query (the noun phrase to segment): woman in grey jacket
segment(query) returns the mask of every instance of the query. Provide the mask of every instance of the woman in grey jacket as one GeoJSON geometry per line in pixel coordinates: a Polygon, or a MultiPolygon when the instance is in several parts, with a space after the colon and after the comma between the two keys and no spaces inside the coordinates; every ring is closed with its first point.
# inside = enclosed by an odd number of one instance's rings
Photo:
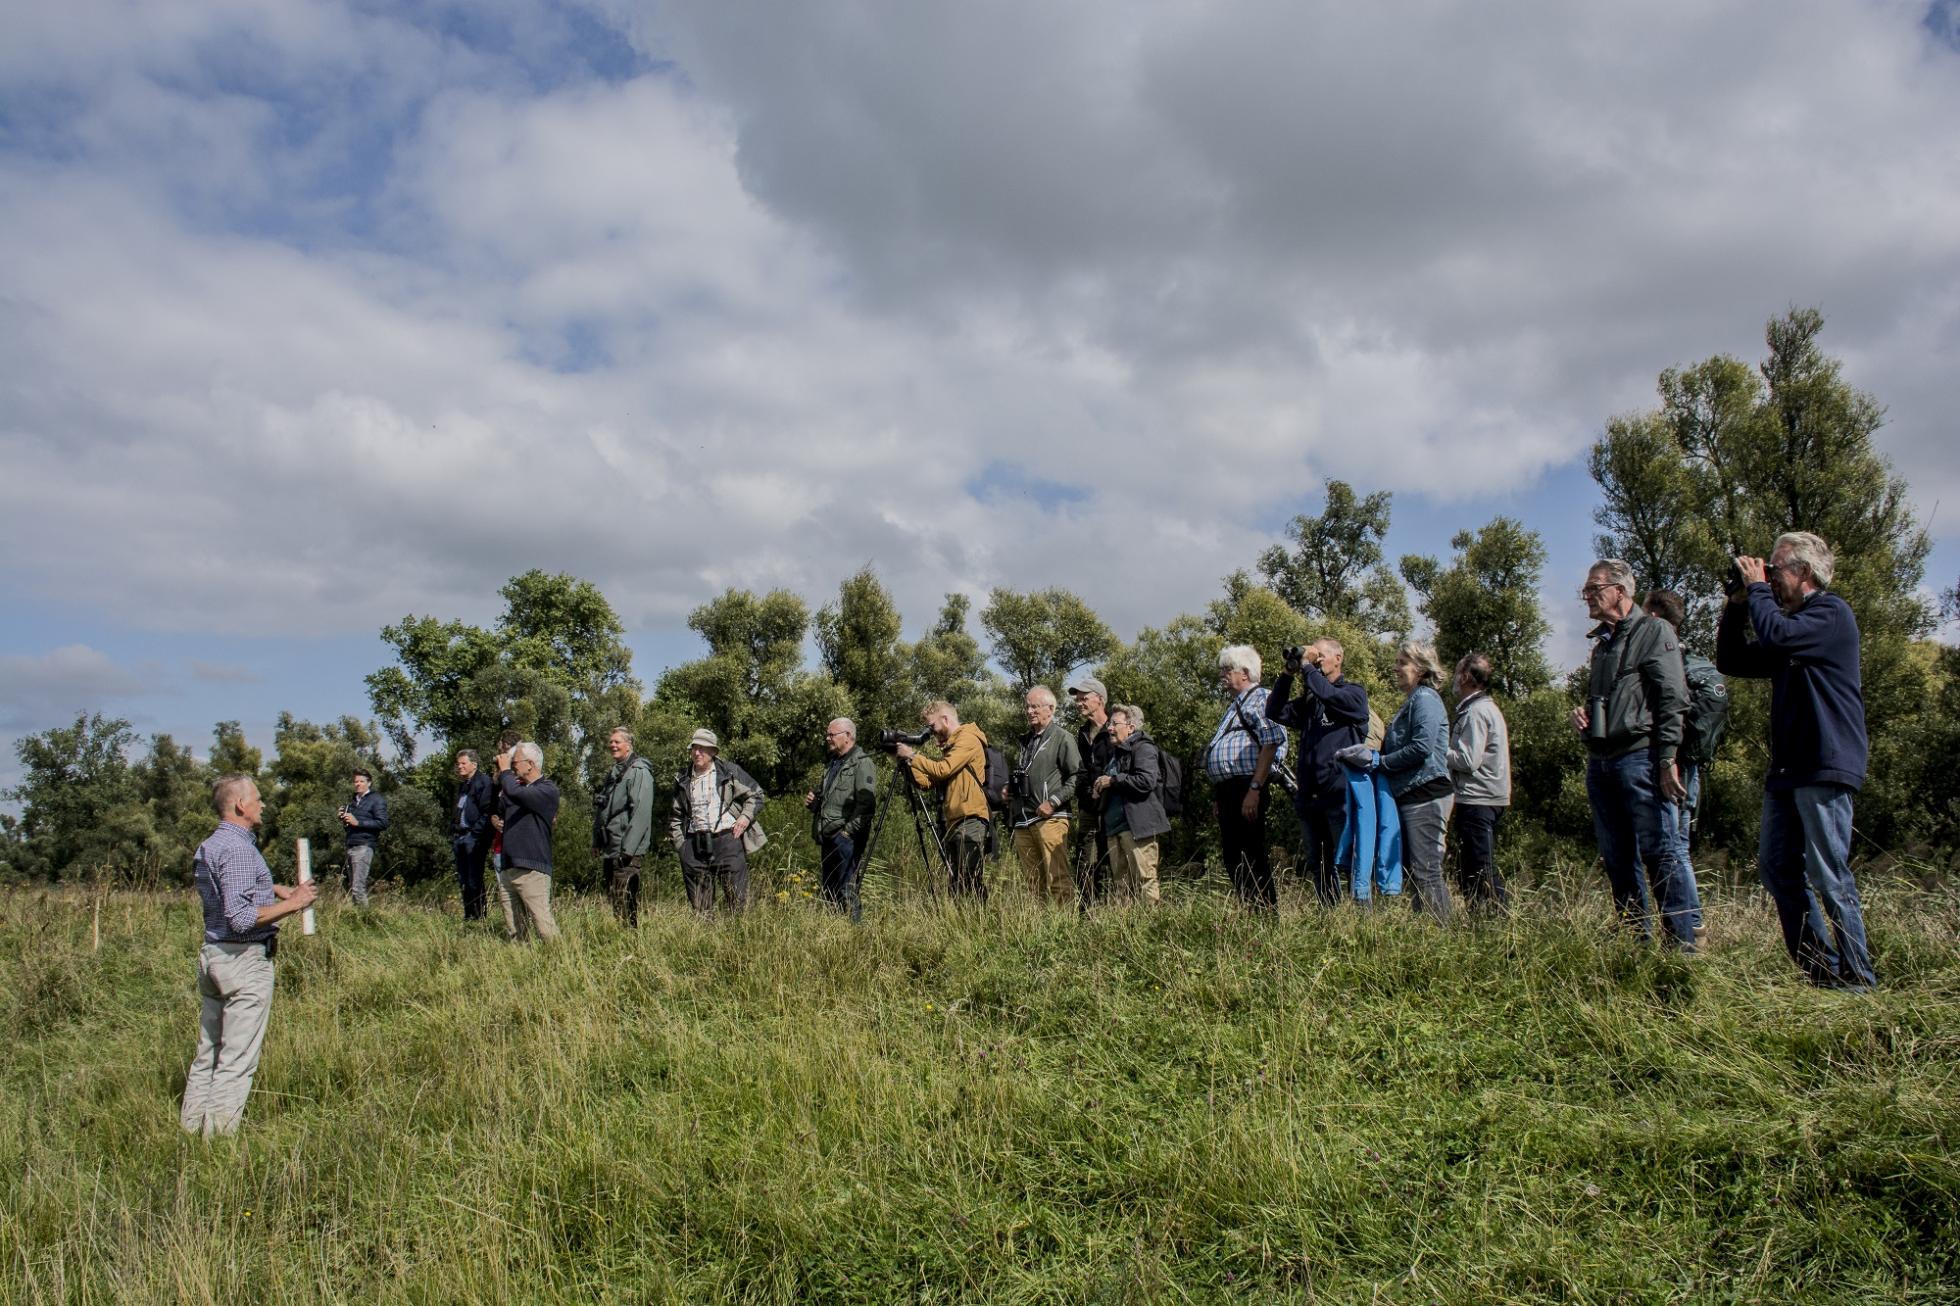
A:
{"type": "Polygon", "coordinates": [[[1447,760],[1455,787],[1455,821],[1458,843],[1457,884],[1472,912],[1482,909],[1502,914],[1508,907],[1508,892],[1492,857],[1495,829],[1510,800],[1510,766],[1507,722],[1488,692],[1492,676],[1491,661],[1479,652],[1464,656],[1456,666],[1457,706],[1447,760]]]}
{"type": "Polygon", "coordinates": [[[1430,912],[1438,921],[1449,921],[1453,906],[1442,872],[1445,833],[1455,796],[1448,765],[1449,719],[1438,690],[1445,679],[1432,645],[1409,640],[1399,647],[1394,668],[1395,681],[1408,697],[1387,728],[1378,759],[1396,803],[1402,829],[1405,876],[1412,887],[1414,907],[1430,912]]]}

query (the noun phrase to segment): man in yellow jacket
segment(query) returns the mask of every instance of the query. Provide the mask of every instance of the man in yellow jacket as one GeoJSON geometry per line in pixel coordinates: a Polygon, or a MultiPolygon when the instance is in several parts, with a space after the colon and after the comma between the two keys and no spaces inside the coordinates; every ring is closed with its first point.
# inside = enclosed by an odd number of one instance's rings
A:
{"type": "Polygon", "coordinates": [[[920,788],[942,790],[942,846],[950,868],[951,894],[985,900],[984,859],[991,812],[984,793],[986,735],[974,724],[961,724],[956,709],[947,701],[937,700],[927,705],[922,718],[939,745],[940,758],[930,758],[901,743],[896,748],[896,757],[920,788]]]}

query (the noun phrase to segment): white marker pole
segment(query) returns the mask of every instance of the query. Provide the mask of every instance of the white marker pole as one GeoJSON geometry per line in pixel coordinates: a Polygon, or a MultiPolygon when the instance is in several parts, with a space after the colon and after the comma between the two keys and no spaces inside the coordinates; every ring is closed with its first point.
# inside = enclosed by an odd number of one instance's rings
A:
{"type": "MultiPolygon", "coordinates": [[[[304,837],[296,840],[297,880],[301,885],[311,883],[313,879],[310,860],[310,841],[304,837]]],[[[302,910],[302,934],[309,936],[316,932],[316,926],[314,909],[310,905],[302,910]]]]}

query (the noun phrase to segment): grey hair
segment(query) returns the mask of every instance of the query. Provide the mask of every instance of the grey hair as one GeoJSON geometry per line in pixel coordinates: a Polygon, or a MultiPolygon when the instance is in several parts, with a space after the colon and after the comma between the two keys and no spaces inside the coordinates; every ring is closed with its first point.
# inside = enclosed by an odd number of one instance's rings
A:
{"type": "Polygon", "coordinates": [[[841,717],[831,720],[826,728],[842,727],[855,741],[858,731],[855,722],[846,717],[841,717]]]}
{"type": "Polygon", "coordinates": [[[542,752],[539,746],[534,742],[525,741],[517,744],[513,751],[513,762],[519,759],[526,759],[530,761],[541,770],[543,759],[542,752]]]}
{"type": "Polygon", "coordinates": [[[1256,649],[1248,645],[1232,645],[1224,648],[1218,656],[1218,666],[1221,671],[1242,670],[1256,683],[1261,680],[1263,663],[1260,655],[1256,649]]]}
{"type": "Polygon", "coordinates": [[[1622,559],[1609,558],[1596,561],[1589,570],[1588,575],[1596,573],[1604,573],[1607,583],[1619,586],[1630,599],[1638,590],[1635,574],[1629,563],[1622,559]]]}
{"type": "Polygon", "coordinates": [[[1110,715],[1122,714],[1129,722],[1134,733],[1143,733],[1145,729],[1145,717],[1141,708],[1135,705],[1119,705],[1110,709],[1110,715]]]}
{"type": "Polygon", "coordinates": [[[228,817],[245,791],[257,791],[256,783],[251,776],[240,773],[233,773],[222,776],[214,783],[211,796],[214,809],[221,818],[228,817]]]}
{"type": "Polygon", "coordinates": [[[1344,658],[1344,647],[1340,641],[1332,637],[1323,637],[1317,641],[1321,648],[1337,656],[1344,658]]]}
{"type": "Polygon", "coordinates": [[[630,747],[634,742],[634,737],[631,729],[624,725],[616,725],[608,731],[608,740],[614,735],[624,735],[630,747]]]}
{"type": "Polygon", "coordinates": [[[1054,708],[1058,706],[1058,700],[1052,689],[1045,685],[1037,684],[1028,691],[1025,698],[1045,702],[1049,707],[1054,708]]]}
{"type": "Polygon", "coordinates": [[[1433,645],[1426,642],[1410,640],[1402,642],[1398,647],[1397,654],[1398,660],[1407,660],[1420,671],[1419,683],[1440,688],[1445,682],[1444,673],[1433,645]]]}
{"type": "Polygon", "coordinates": [[[1821,537],[1811,532],[1788,532],[1778,537],[1771,553],[1786,546],[1790,549],[1790,562],[1805,565],[1813,581],[1820,588],[1828,588],[1834,576],[1835,560],[1833,551],[1821,537]]]}

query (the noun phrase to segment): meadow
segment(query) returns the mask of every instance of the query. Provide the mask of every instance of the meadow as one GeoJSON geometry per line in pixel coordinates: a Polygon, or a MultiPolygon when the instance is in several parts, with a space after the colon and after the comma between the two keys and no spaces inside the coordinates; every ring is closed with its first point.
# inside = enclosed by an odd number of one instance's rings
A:
{"type": "Polygon", "coordinates": [[[559,946],[514,948],[436,904],[385,898],[365,915],[330,899],[313,938],[287,930],[269,1039],[243,1133],[207,1144],[179,1134],[176,1103],[195,1038],[196,899],[191,893],[0,890],[0,1299],[25,1302],[1080,1302],[1183,1301],[1954,1302],[1960,1291],[1960,892],[1889,879],[1866,886],[1881,991],[1865,997],[1815,991],[1798,981],[1760,893],[1711,892],[1709,951],[1681,959],[1612,929],[1601,884],[1579,874],[1524,892],[1512,917],[1440,930],[1400,909],[1322,911],[1293,899],[1277,922],[1239,914],[1212,888],[1179,883],[1163,909],[1052,914],[1004,888],[985,909],[954,909],[879,885],[860,929],[823,912],[786,870],[744,919],[695,921],[665,885],[635,934],[617,928],[601,899],[563,897],[559,946]]]}

